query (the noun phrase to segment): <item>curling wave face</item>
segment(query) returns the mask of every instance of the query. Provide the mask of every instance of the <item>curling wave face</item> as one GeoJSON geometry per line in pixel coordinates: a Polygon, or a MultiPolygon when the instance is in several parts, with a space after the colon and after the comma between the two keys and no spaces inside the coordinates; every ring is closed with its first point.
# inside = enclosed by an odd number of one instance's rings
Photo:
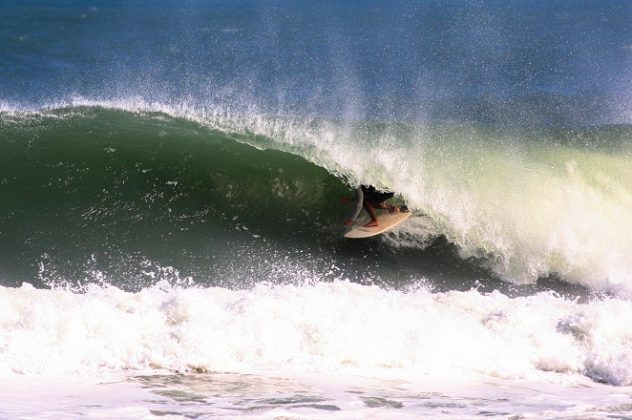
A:
{"type": "MultiPolygon", "coordinates": [[[[356,122],[276,116],[255,112],[249,114],[209,107],[173,106],[134,99],[114,102],[77,99],[70,103],[31,111],[3,105],[0,117],[4,153],[1,167],[3,255],[6,279],[38,278],[46,284],[61,279],[94,277],[94,273],[113,273],[113,277],[126,277],[132,288],[154,283],[155,267],[178,267],[193,279],[219,277],[203,267],[231,267],[232,276],[253,261],[285,260],[289,253],[299,261],[339,268],[345,260],[362,258],[358,249],[340,258],[333,256],[345,211],[337,199],[348,191],[347,184],[369,183],[395,190],[419,216],[380,243],[394,253],[422,249],[440,235],[456,246],[462,259],[472,258],[509,283],[525,284],[550,275],[591,288],[627,291],[632,287],[632,220],[628,210],[632,202],[631,127],[623,126],[568,130],[494,130],[471,124],[417,124],[356,122]]],[[[359,263],[336,273],[333,278],[343,278],[360,269],[360,277],[370,277],[359,263]]],[[[257,282],[251,278],[232,285],[257,282]]]]}

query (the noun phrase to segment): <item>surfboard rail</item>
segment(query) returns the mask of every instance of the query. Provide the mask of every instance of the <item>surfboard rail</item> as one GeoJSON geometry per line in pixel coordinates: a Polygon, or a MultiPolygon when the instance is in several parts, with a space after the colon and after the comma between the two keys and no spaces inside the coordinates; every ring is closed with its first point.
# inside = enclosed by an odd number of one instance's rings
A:
{"type": "Polygon", "coordinates": [[[353,228],[344,235],[345,238],[358,239],[366,238],[378,235],[394,228],[402,223],[410,217],[412,212],[407,211],[406,212],[392,213],[386,212],[376,215],[380,225],[373,227],[367,227],[360,225],[353,228]]]}

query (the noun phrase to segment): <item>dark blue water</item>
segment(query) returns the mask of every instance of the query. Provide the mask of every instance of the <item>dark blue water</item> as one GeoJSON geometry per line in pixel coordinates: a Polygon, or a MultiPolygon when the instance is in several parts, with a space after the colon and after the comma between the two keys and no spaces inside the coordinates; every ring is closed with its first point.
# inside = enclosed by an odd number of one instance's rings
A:
{"type": "Polygon", "coordinates": [[[74,95],[110,98],[136,96],[170,102],[191,100],[197,104],[222,101],[237,106],[257,104],[276,112],[315,112],[359,118],[370,117],[513,121],[529,118],[550,123],[620,122],[630,87],[632,35],[632,5],[626,1],[547,1],[403,2],[363,1],[343,2],[273,1],[151,2],[93,1],[4,1],[0,12],[3,25],[0,30],[2,67],[0,79],[3,100],[21,103],[44,103],[74,95]]]}

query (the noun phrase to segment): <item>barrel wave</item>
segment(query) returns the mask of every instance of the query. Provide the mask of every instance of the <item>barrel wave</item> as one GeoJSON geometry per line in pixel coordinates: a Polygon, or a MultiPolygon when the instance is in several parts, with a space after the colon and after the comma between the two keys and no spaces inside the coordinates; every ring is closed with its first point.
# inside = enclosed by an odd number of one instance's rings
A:
{"type": "Polygon", "coordinates": [[[106,281],[134,290],[167,275],[177,281],[242,287],[258,282],[294,278],[291,270],[306,269],[315,278],[372,278],[401,286],[429,276],[421,266],[409,263],[415,254],[440,253],[454,264],[467,264],[471,280],[499,278],[510,284],[529,284],[551,276],[596,290],[626,290],[630,287],[632,242],[629,238],[632,180],[629,125],[565,130],[494,130],[471,124],[407,124],[288,118],[179,108],[153,104],[86,101],[35,111],[5,109],[2,115],[3,153],[2,177],[3,203],[5,277],[49,284],[106,281]],[[339,199],[360,181],[392,189],[415,211],[415,217],[398,232],[364,246],[342,242],[340,223],[348,211],[339,199]],[[378,274],[368,274],[374,263],[358,263],[367,252],[388,253],[394,260],[378,274]],[[406,279],[399,276],[402,265],[415,272],[406,279]],[[285,276],[269,269],[271,259],[279,270],[289,270],[285,276]]]}

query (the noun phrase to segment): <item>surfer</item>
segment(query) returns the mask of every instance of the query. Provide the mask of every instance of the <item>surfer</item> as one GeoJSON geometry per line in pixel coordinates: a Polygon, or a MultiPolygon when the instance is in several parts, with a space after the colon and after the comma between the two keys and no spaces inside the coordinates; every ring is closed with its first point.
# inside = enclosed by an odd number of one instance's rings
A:
{"type": "MultiPolygon", "coordinates": [[[[399,212],[399,208],[384,202],[393,197],[395,193],[391,192],[379,191],[373,186],[360,185],[356,190],[355,202],[356,206],[354,212],[350,218],[345,221],[345,226],[352,226],[359,215],[363,207],[369,213],[371,220],[363,226],[368,227],[374,227],[380,225],[375,212],[375,208],[387,209],[391,212],[399,212]]],[[[342,202],[349,202],[352,200],[348,197],[344,197],[342,202]]]]}

